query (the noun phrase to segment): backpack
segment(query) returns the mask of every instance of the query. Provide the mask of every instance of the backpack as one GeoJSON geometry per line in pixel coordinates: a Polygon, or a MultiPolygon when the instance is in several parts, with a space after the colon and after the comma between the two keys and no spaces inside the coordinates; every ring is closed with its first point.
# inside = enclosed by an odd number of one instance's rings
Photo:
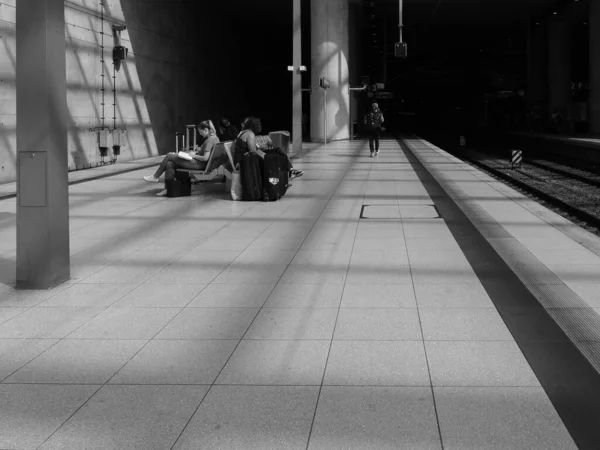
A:
{"type": "Polygon", "coordinates": [[[380,129],[382,125],[382,117],[381,113],[378,112],[376,113],[371,112],[367,114],[366,122],[368,129],[374,130],[375,129],[380,129]]]}

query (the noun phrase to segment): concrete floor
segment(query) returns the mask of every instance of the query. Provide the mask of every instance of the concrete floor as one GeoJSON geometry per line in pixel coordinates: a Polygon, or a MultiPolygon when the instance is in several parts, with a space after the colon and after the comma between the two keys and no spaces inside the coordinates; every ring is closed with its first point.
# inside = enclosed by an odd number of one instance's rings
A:
{"type": "MultiPolygon", "coordinates": [[[[577,448],[546,393],[404,152],[395,140],[383,140],[380,154],[371,160],[365,141],[335,142],[314,150],[294,164],[305,171],[281,201],[270,203],[232,202],[222,184],[198,184],[191,197],[168,199],[153,196],[161,186],[146,183],[140,178],[152,170],[132,172],[70,186],[71,220],[71,281],[49,291],[15,291],[15,199],[0,201],[0,449],[309,449],[566,449],[577,448]]],[[[600,257],[522,206],[524,200],[471,167],[467,169],[421,141],[406,141],[440,183],[467,202],[477,200],[488,216],[513,221],[504,228],[523,246],[538,246],[535,260],[547,270],[565,266],[567,257],[579,258],[581,270],[567,289],[579,287],[579,297],[592,310],[600,305],[593,275],[580,275],[600,267],[600,257]],[[542,231],[532,232],[533,217],[539,218],[542,231]],[[556,242],[556,252],[547,252],[547,242],[556,242]]],[[[507,239],[497,243],[499,255],[524,254],[520,249],[507,252],[507,239]]],[[[537,283],[541,298],[559,284],[537,283]]],[[[491,226],[478,215],[481,227],[491,226]]]]}

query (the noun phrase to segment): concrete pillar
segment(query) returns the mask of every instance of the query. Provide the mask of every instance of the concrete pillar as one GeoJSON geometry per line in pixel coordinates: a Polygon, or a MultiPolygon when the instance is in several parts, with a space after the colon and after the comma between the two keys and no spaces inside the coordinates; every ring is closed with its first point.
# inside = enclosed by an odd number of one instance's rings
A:
{"type": "Polygon", "coordinates": [[[17,172],[17,287],[38,289],[51,288],[70,278],[67,130],[65,31],[64,0],[19,0],[16,4],[17,151],[18,155],[17,172]]]}
{"type": "Polygon", "coordinates": [[[590,70],[589,79],[590,83],[589,106],[589,131],[593,133],[600,133],[600,0],[590,0],[589,23],[590,50],[589,63],[590,70]]]}
{"type": "Polygon", "coordinates": [[[559,111],[566,120],[571,100],[571,88],[570,90],[571,74],[570,35],[569,31],[570,27],[569,23],[559,16],[550,18],[548,26],[548,103],[550,116],[555,111],[559,111]]]}
{"type": "Polygon", "coordinates": [[[301,13],[301,0],[293,0],[293,66],[294,68],[292,77],[293,95],[292,146],[292,152],[298,157],[302,157],[302,78],[300,70],[302,63],[302,52],[301,13]]]}
{"type": "MultiPolygon", "coordinates": [[[[367,73],[362,69],[366,69],[363,57],[364,31],[364,17],[363,2],[359,0],[349,0],[349,30],[352,30],[349,34],[349,82],[351,87],[360,87],[361,74],[367,73]]],[[[350,112],[349,120],[360,123],[360,116],[359,112],[363,102],[363,92],[350,92],[349,96],[350,112]]],[[[355,128],[350,128],[349,132],[357,133],[360,125],[355,128]]]]}
{"type": "Polygon", "coordinates": [[[345,139],[349,139],[349,71],[348,64],[349,56],[349,32],[348,28],[349,10],[348,0],[311,0],[311,111],[310,124],[312,141],[322,141],[326,135],[327,141],[345,139]],[[323,89],[319,88],[319,80],[322,76],[327,78],[332,86],[326,92],[327,104],[325,108],[323,103],[324,95],[323,89]],[[326,130],[325,125],[324,114],[326,114],[326,130]]]}
{"type": "Polygon", "coordinates": [[[526,101],[528,111],[532,111],[535,106],[542,106],[546,104],[547,100],[547,60],[548,54],[546,50],[546,30],[544,24],[537,22],[532,22],[529,27],[527,47],[527,80],[526,101]]]}

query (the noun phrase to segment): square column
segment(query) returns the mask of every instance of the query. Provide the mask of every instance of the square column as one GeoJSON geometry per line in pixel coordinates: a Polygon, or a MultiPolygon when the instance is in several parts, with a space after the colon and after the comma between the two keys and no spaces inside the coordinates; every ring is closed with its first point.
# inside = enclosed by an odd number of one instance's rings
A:
{"type": "Polygon", "coordinates": [[[590,90],[588,103],[589,107],[589,131],[592,133],[600,133],[600,0],[590,0],[589,5],[589,33],[590,45],[589,64],[590,72],[589,76],[590,86],[590,90]]]}
{"type": "Polygon", "coordinates": [[[349,93],[349,0],[311,0],[311,107],[310,128],[312,141],[322,141],[326,137],[327,141],[349,139],[349,93]],[[319,80],[323,76],[330,82],[330,87],[325,94],[319,86],[319,80]]]}
{"type": "Polygon", "coordinates": [[[293,95],[292,126],[292,151],[298,157],[302,157],[302,78],[300,68],[302,64],[302,39],[301,16],[301,0],[293,0],[293,66],[294,68],[292,77],[293,95]]]}
{"type": "Polygon", "coordinates": [[[65,8],[63,0],[20,0],[16,2],[17,100],[17,286],[21,288],[42,289],[52,288],[70,278],[67,134],[66,72],[65,41],[65,8]]]}

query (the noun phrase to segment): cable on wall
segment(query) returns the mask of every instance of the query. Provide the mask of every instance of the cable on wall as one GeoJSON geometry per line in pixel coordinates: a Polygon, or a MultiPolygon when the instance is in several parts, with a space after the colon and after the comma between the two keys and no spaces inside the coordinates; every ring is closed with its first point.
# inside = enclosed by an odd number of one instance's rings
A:
{"type": "Polygon", "coordinates": [[[98,132],[98,143],[101,160],[101,164],[105,164],[104,158],[107,156],[108,150],[108,131],[105,127],[105,80],[104,37],[104,0],[99,0],[100,10],[100,20],[101,28],[100,32],[101,38],[101,43],[100,48],[101,56],[100,60],[101,64],[101,118],[101,126],[98,132]]]}
{"type": "Polygon", "coordinates": [[[101,107],[102,111],[101,116],[101,128],[104,129],[105,127],[105,85],[104,62],[105,64],[104,55],[104,4],[103,0],[100,0],[101,16],[101,28],[100,32],[101,36],[101,44],[100,49],[101,53],[100,57],[101,67],[101,107]]]}
{"type": "Polygon", "coordinates": [[[114,60],[113,62],[113,131],[117,129],[116,124],[116,66],[114,60]]]}

